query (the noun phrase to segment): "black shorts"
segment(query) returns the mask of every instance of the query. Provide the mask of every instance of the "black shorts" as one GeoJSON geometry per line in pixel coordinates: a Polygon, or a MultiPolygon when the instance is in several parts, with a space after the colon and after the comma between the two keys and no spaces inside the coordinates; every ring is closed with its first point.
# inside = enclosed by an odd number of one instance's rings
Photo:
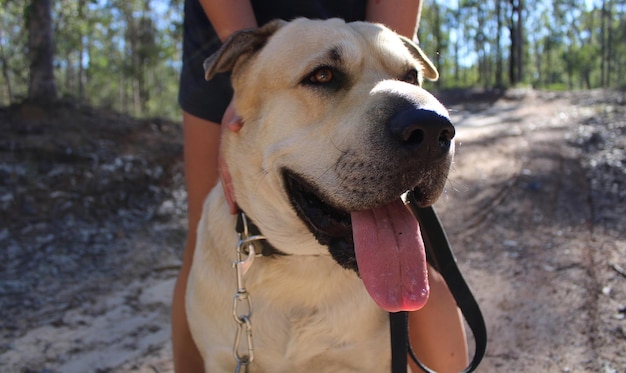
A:
{"type": "MultiPolygon", "coordinates": [[[[230,73],[218,74],[208,82],[204,78],[203,61],[222,45],[204,12],[198,0],[186,0],[184,6],[182,70],[180,77],[178,102],[185,112],[209,121],[220,123],[224,112],[231,100],[233,92],[230,83],[230,73]]],[[[252,0],[252,4],[258,24],[262,25],[274,19],[290,20],[299,17],[305,17],[314,19],[341,18],[349,22],[365,19],[365,0],[321,0],[313,1],[305,0],[301,1],[289,0],[252,0]]]]}

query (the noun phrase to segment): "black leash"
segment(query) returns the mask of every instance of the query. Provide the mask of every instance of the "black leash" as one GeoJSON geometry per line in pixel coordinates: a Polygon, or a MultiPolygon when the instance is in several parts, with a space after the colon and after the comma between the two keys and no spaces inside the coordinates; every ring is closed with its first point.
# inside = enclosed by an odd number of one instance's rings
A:
{"type": "MultiPolygon", "coordinates": [[[[486,326],[480,309],[471,291],[465,281],[457,265],[444,229],[437,215],[432,207],[420,208],[416,205],[412,191],[408,196],[408,205],[419,222],[422,236],[425,244],[428,263],[441,274],[473,334],[475,341],[475,349],[474,356],[470,363],[462,372],[472,372],[477,368],[485,353],[487,340],[486,326]]],[[[408,312],[389,313],[392,349],[392,373],[407,373],[407,353],[411,355],[412,360],[425,372],[429,373],[434,372],[419,361],[411,349],[408,337],[408,312]]]]}
{"type": "MultiPolygon", "coordinates": [[[[479,307],[457,266],[444,230],[433,208],[419,208],[415,202],[412,193],[408,193],[408,205],[419,222],[422,235],[426,248],[427,262],[442,275],[459,308],[464,316],[473,334],[476,343],[474,357],[466,369],[462,373],[474,371],[484,356],[487,340],[485,324],[479,307]]],[[[408,331],[408,312],[403,312],[389,313],[392,350],[392,373],[407,373],[407,354],[425,372],[430,373],[434,372],[419,361],[412,350],[409,340],[408,331]]],[[[240,211],[238,215],[236,229],[239,234],[248,229],[247,235],[260,235],[259,228],[240,211]]],[[[254,250],[264,256],[269,257],[287,255],[272,246],[266,240],[255,241],[254,245],[261,245],[254,250]]]]}

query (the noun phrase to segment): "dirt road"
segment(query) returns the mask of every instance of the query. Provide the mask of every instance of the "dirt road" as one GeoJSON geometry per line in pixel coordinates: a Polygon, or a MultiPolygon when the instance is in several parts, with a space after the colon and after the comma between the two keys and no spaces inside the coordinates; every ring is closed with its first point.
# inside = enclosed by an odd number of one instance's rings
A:
{"type": "MultiPolygon", "coordinates": [[[[490,345],[481,371],[490,372],[623,372],[626,368],[626,341],[624,337],[623,307],[626,300],[626,281],[609,266],[626,262],[626,244],[624,232],[618,223],[608,230],[597,210],[607,197],[593,192],[580,149],[574,145],[579,123],[600,114],[603,108],[588,106],[571,106],[572,101],[533,95],[521,101],[499,101],[485,111],[468,114],[458,112],[459,142],[456,170],[452,175],[450,191],[439,205],[453,244],[457,249],[459,262],[478,298],[487,319],[490,345]]],[[[623,197],[613,201],[622,204],[620,220],[624,222],[623,197]]]]}
{"type": "MultiPolygon", "coordinates": [[[[450,109],[457,127],[457,154],[448,186],[437,206],[462,269],[483,310],[488,326],[489,346],[479,372],[626,372],[626,152],[626,102],[624,93],[595,91],[560,95],[519,90],[491,102],[456,98],[450,109]]],[[[142,122],[142,133],[119,137],[116,144],[105,143],[109,153],[101,153],[102,144],[93,136],[110,136],[110,123],[83,134],[96,144],[91,148],[81,148],[84,138],[76,140],[74,154],[96,154],[88,161],[58,157],[43,171],[36,151],[50,137],[40,127],[53,124],[44,116],[23,108],[0,111],[0,126],[11,137],[0,145],[0,220],[0,372],[172,372],[169,339],[169,302],[184,237],[184,193],[180,176],[180,156],[171,150],[166,167],[156,168],[165,158],[149,155],[163,148],[162,136],[179,151],[180,132],[174,124],[142,122]],[[137,200],[142,189],[113,198],[108,190],[97,189],[92,179],[106,176],[118,180],[106,171],[125,170],[126,178],[149,169],[151,175],[132,178],[134,185],[152,189],[152,198],[137,200]],[[88,201],[109,197],[109,213],[91,211],[88,201]],[[74,183],[62,184],[57,177],[74,178],[74,183]],[[48,198],[28,199],[44,190],[48,198]],[[101,173],[93,171],[95,157],[101,173]],[[136,151],[137,137],[143,145],[136,151]]],[[[111,190],[127,185],[121,179],[111,190]]],[[[126,117],[128,129],[138,127],[126,117]]],[[[83,133],[71,127],[67,133],[83,133]]]]}

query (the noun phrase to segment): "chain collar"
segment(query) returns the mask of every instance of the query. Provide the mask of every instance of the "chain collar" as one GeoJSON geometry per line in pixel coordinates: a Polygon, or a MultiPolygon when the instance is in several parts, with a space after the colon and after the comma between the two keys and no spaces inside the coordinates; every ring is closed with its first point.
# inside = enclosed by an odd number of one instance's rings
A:
{"type": "Polygon", "coordinates": [[[255,245],[256,241],[266,241],[265,236],[258,234],[251,234],[250,225],[244,213],[240,211],[239,213],[237,227],[238,240],[236,250],[236,259],[233,263],[236,273],[237,288],[233,298],[233,317],[237,324],[237,330],[233,347],[233,354],[237,365],[234,373],[247,372],[249,364],[254,360],[254,349],[252,331],[252,304],[250,296],[245,285],[245,276],[251,267],[257,255],[255,245]],[[245,344],[243,337],[245,333],[245,344]]]}
{"type": "MultiPolygon", "coordinates": [[[[259,229],[246,215],[242,210],[239,210],[237,218],[236,231],[240,241],[244,237],[248,239],[247,243],[255,246],[255,251],[257,256],[273,257],[274,256],[283,256],[287,255],[270,244],[267,240],[261,233],[259,229]],[[256,237],[253,240],[252,237],[256,237]]],[[[244,251],[248,249],[244,247],[244,251]]]]}
{"type": "Polygon", "coordinates": [[[254,223],[248,219],[245,213],[241,209],[238,213],[236,228],[238,239],[236,250],[236,258],[233,264],[236,272],[237,288],[233,298],[232,314],[238,328],[235,337],[233,348],[233,355],[237,363],[235,373],[246,373],[250,364],[254,358],[254,350],[252,330],[252,304],[250,295],[245,286],[245,277],[257,256],[271,257],[288,255],[272,246],[254,223]]]}

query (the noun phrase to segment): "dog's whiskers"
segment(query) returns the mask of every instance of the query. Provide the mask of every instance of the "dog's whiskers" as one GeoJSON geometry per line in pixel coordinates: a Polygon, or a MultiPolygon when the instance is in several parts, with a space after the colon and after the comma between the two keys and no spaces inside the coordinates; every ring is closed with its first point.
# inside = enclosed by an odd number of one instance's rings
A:
{"type": "Polygon", "coordinates": [[[259,192],[259,190],[258,190],[263,184],[267,175],[269,175],[269,172],[263,169],[261,169],[261,170],[253,176],[258,177],[258,183],[257,183],[255,188],[255,192],[259,192]]]}

